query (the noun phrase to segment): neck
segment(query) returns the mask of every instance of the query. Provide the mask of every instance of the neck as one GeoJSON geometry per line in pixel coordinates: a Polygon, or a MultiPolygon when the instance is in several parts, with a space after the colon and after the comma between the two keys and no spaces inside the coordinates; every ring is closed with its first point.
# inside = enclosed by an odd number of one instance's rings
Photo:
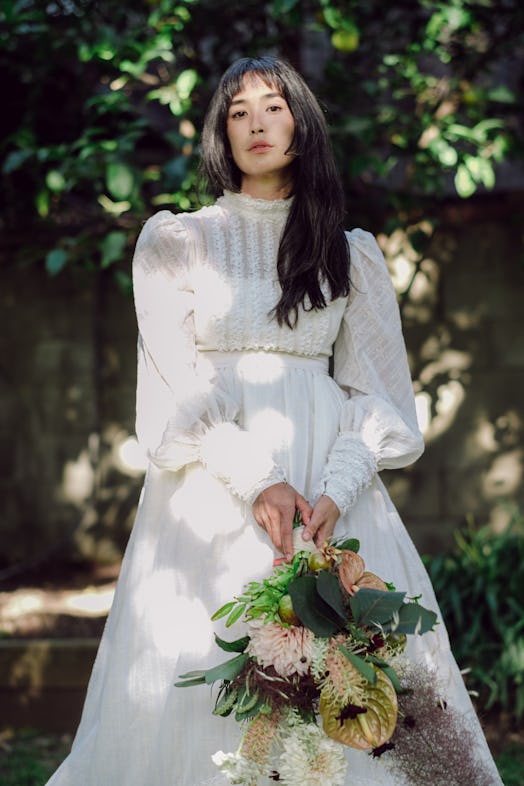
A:
{"type": "Polygon", "coordinates": [[[245,174],[242,179],[241,188],[241,192],[256,199],[273,200],[286,199],[291,195],[292,189],[292,181],[291,176],[285,179],[269,177],[266,178],[254,177],[245,174]]]}

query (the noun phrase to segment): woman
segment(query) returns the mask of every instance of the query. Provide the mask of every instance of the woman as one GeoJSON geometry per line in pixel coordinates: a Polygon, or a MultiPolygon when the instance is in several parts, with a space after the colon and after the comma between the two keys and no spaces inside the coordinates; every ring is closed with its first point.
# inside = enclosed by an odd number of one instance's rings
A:
{"type": "MultiPolygon", "coordinates": [[[[303,537],[321,544],[335,532],[360,538],[361,551],[371,569],[413,595],[422,592],[424,605],[436,609],[435,598],[423,566],[376,472],[408,465],[422,452],[397,305],[384,260],[372,236],[358,229],[343,235],[343,197],[320,108],[300,76],[285,62],[271,58],[238,60],[224,75],[207,113],[202,146],[203,169],[218,198],[216,204],[189,215],[160,212],[147,222],[138,241],[134,263],[135,295],[139,328],[137,433],[151,460],[112,609],[93,672],[82,719],[71,754],[49,783],[53,786],[193,786],[228,783],[210,761],[216,750],[234,750],[239,738],[234,720],[212,717],[210,693],[201,687],[186,691],[173,687],[177,674],[216,663],[211,613],[240,592],[247,580],[258,580],[270,574],[275,559],[292,557],[292,519],[297,508],[307,526],[303,537]],[[326,372],[334,343],[334,381],[326,372]]],[[[439,671],[449,699],[469,715],[473,711],[441,624],[436,631],[417,638],[409,653],[439,671]]],[[[349,748],[348,784],[399,785],[383,764],[349,748]]],[[[501,783],[479,727],[474,728],[486,783],[501,783]]]]}

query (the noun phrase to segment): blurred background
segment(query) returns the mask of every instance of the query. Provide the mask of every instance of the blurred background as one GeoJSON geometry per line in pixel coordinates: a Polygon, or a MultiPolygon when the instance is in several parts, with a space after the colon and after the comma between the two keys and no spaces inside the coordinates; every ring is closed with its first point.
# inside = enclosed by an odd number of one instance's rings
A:
{"type": "Polygon", "coordinates": [[[0,670],[0,752],[0,783],[36,785],[45,781],[41,762],[26,777],[9,768],[19,738],[12,730],[26,726],[72,731],[137,504],[145,462],[134,439],[134,413],[136,332],[129,266],[142,221],[159,209],[190,211],[210,201],[196,174],[203,112],[222,72],[236,57],[266,53],[284,55],[305,75],[325,110],[346,191],[348,229],[358,225],[377,234],[397,290],[427,452],[414,467],[383,477],[433,577],[461,666],[470,667],[469,684],[479,695],[479,709],[492,719],[493,743],[502,754],[512,745],[511,762],[524,755],[518,728],[524,712],[524,530],[523,441],[524,417],[524,7],[519,0],[245,0],[240,4],[223,0],[58,0],[54,2],[3,0],[0,9],[0,51],[2,75],[0,290],[0,670]]]}

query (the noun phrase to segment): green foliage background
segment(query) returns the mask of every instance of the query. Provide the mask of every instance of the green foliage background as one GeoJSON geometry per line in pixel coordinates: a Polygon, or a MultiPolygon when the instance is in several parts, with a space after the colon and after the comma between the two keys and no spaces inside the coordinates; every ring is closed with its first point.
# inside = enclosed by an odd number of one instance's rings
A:
{"type": "Polygon", "coordinates": [[[44,260],[52,276],[68,265],[111,269],[124,289],[130,281],[122,263],[142,218],[161,207],[188,210],[205,199],[197,183],[198,135],[207,102],[221,72],[238,56],[274,52],[288,57],[308,78],[326,108],[350,206],[358,204],[363,212],[372,204],[402,210],[414,203],[422,206],[453,187],[462,198],[494,185],[496,163],[523,155],[523,111],[517,95],[524,78],[524,8],[519,0],[395,0],[389,4],[378,0],[244,0],[241,6],[226,0],[103,0],[57,0],[48,3],[25,0],[4,0],[0,12],[0,58],[6,91],[3,96],[5,132],[0,146],[2,186],[0,197],[5,228],[26,232],[28,224],[37,228],[40,243],[32,249],[29,236],[22,252],[24,262],[44,260]]]}

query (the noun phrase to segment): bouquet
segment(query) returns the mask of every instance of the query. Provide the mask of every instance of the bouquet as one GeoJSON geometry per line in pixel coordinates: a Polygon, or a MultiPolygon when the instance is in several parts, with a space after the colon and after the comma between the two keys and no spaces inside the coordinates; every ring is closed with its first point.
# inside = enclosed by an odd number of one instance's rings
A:
{"type": "Polygon", "coordinates": [[[433,630],[438,616],[366,569],[356,539],[326,544],[320,549],[303,541],[301,525],[294,532],[298,550],[291,561],[276,567],[268,579],[247,584],[242,594],[218,610],[211,619],[226,618],[227,628],[242,618],[247,622],[247,635],[229,642],[215,635],[217,645],[232,657],[208,670],[182,674],[176,687],[219,683],[213,714],[220,716],[232,715],[244,727],[239,749],[233,753],[217,752],[212,759],[232,784],[255,786],[263,775],[288,786],[322,784],[343,785],[347,767],[344,746],[367,751],[377,758],[390,748],[399,717],[398,697],[407,691],[398,669],[408,636],[433,630]]]}

